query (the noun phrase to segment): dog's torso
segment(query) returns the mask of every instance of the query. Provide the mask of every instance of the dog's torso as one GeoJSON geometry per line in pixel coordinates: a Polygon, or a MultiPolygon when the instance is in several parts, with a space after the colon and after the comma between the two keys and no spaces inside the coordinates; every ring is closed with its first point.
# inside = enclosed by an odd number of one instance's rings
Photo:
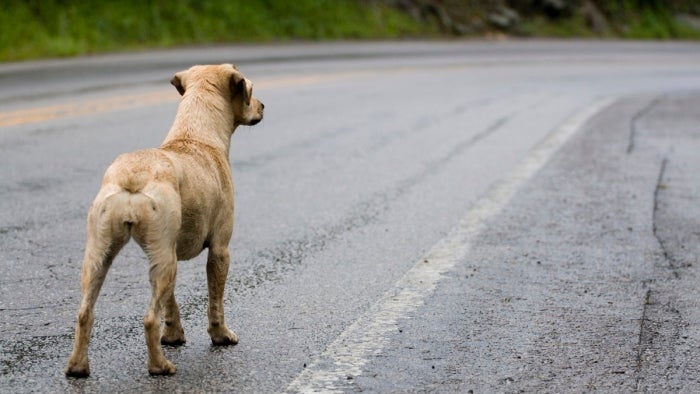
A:
{"type": "Polygon", "coordinates": [[[180,162],[179,184],[182,203],[182,221],[177,246],[178,260],[187,260],[196,256],[209,244],[212,236],[226,237],[225,242],[227,244],[232,232],[233,224],[233,185],[228,158],[214,147],[192,140],[174,140],[165,144],[160,148],[175,161],[180,162]]]}

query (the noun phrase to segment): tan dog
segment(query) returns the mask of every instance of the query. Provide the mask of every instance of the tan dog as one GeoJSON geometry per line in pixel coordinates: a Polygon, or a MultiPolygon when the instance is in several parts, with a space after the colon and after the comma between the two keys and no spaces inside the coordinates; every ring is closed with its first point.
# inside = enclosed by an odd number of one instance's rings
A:
{"type": "Polygon", "coordinates": [[[226,326],[224,318],[223,293],[229,266],[228,246],[233,226],[233,190],[229,162],[230,137],[238,125],[254,125],[262,120],[264,104],[252,97],[252,84],[231,64],[210,66],[196,66],[176,74],[170,81],[183,96],[172,127],[160,148],[139,151],[119,156],[106,171],[101,188],[90,209],[87,221],[87,240],[81,276],[82,300],[77,318],[74,347],[65,372],[67,376],[84,377],[89,376],[88,347],[93,320],[93,309],[101,287],[113,259],[124,245],[133,237],[149,257],[152,297],[144,322],[148,352],[148,371],[154,375],[175,374],[176,367],[164,357],[160,344],[180,345],[186,341],[174,295],[177,261],[191,259],[208,247],[207,272],[209,299],[208,317],[209,323],[208,332],[214,345],[237,344],[237,336],[226,326]],[[164,323],[162,337],[160,331],[161,312],[164,323]]]}

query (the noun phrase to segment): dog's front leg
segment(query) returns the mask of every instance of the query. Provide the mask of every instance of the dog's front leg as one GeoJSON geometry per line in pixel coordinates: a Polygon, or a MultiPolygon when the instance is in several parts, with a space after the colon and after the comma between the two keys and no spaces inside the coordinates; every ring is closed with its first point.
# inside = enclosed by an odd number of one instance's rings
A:
{"type": "Polygon", "coordinates": [[[167,294],[161,306],[163,315],[163,320],[164,324],[161,339],[161,345],[179,346],[185,343],[186,341],[182,325],[178,306],[175,299],[174,290],[169,293],[171,294],[167,294]]]}
{"type": "Polygon", "coordinates": [[[212,246],[209,249],[207,265],[207,273],[209,296],[209,309],[208,313],[209,321],[209,325],[208,332],[214,345],[234,345],[238,343],[238,339],[235,333],[226,326],[224,315],[223,295],[230,262],[230,257],[227,245],[221,246],[212,246]]]}

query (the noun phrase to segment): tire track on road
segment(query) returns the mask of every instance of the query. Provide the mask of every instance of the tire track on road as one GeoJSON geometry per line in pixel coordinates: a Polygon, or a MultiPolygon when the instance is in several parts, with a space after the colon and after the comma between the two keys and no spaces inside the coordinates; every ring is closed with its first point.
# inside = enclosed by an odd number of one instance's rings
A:
{"type": "MultiPolygon", "coordinates": [[[[275,278],[297,266],[306,258],[325,249],[328,244],[339,238],[344,234],[365,226],[377,220],[381,213],[389,209],[392,203],[408,193],[427,178],[435,174],[448,163],[500,129],[511,119],[512,115],[508,115],[497,119],[484,129],[466,139],[438,158],[424,164],[423,170],[398,182],[394,187],[383,192],[378,192],[350,209],[344,220],[328,226],[314,230],[312,236],[289,240],[281,243],[277,247],[256,252],[246,261],[240,265],[254,267],[251,272],[244,276],[239,272],[240,282],[243,288],[253,289],[266,282],[275,278]]],[[[242,289],[234,288],[236,292],[242,289]]]]}

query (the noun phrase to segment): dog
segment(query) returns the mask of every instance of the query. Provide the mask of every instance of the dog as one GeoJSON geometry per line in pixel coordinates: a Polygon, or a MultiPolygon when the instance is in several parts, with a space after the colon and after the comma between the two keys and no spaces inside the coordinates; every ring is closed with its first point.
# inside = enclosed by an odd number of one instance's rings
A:
{"type": "Polygon", "coordinates": [[[82,299],[77,316],[74,344],[65,372],[70,377],[89,377],[88,347],[93,321],[93,309],[101,287],[111,263],[122,247],[132,238],[141,246],[150,261],[151,300],[144,321],[148,358],[148,370],[151,375],[172,375],[177,369],[163,354],[161,344],[178,346],[186,342],[174,291],[178,260],[189,260],[208,248],[206,267],[209,297],[208,314],[208,331],[213,345],[235,345],[238,341],[236,334],[226,326],[224,315],[223,294],[229,267],[229,244],[233,226],[233,187],[229,162],[229,148],[232,134],[239,125],[254,125],[262,121],[264,105],[252,95],[252,83],[232,64],[192,66],[174,75],[170,82],[182,96],[173,125],[160,148],[137,151],[119,156],[106,170],[100,190],[88,212],[86,245],[81,274],[82,299]],[[161,315],[164,323],[161,332],[161,315]]]}

